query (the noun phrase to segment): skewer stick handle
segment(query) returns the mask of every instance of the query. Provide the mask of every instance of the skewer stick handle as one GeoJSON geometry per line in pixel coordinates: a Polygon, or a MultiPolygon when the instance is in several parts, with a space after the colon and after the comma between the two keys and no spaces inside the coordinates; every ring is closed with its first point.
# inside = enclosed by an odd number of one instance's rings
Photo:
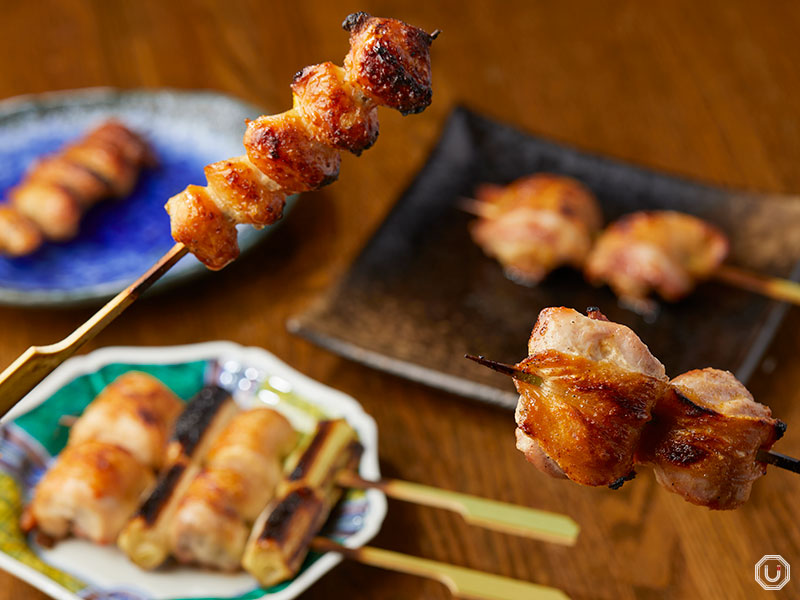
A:
{"type": "Polygon", "coordinates": [[[772,451],[759,450],[757,454],[757,460],[770,464],[777,467],[798,473],[800,473],[800,460],[783,454],[772,451]]]}
{"type": "Polygon", "coordinates": [[[183,244],[177,243],[136,281],[114,297],[84,323],[65,338],[59,342],[45,346],[31,346],[0,374],[0,418],[4,415],[26,395],[35,386],[65,360],[71,356],[85,343],[92,339],[120,314],[188,252],[183,244]]]}
{"type": "Polygon", "coordinates": [[[311,547],[318,552],[336,552],[349,559],[368,565],[436,580],[448,587],[454,597],[469,600],[568,600],[569,596],[559,589],[548,587],[426,559],[372,547],[348,548],[322,537],[317,537],[312,540],[311,547]]]}
{"type": "Polygon", "coordinates": [[[577,523],[566,515],[538,510],[405,481],[390,479],[384,479],[373,481],[363,479],[351,471],[342,471],[336,480],[342,487],[379,489],[388,496],[401,500],[452,511],[458,513],[470,524],[501,532],[570,546],[575,544],[580,529],[577,523]]]}
{"type": "Polygon", "coordinates": [[[800,305],[800,283],[790,280],[762,275],[728,265],[723,264],[718,267],[713,276],[717,279],[728,284],[778,300],[800,305]]]}

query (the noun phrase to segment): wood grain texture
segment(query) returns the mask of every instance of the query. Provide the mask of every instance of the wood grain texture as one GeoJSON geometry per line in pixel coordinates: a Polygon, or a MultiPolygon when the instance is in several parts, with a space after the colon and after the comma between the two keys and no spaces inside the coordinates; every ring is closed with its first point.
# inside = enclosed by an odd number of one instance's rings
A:
{"type": "MultiPolygon", "coordinates": [[[[756,484],[751,502],[735,513],[715,513],[690,505],[660,489],[647,472],[619,491],[584,489],[539,475],[514,448],[512,416],[348,363],[287,334],[283,324],[342,274],[426,156],[449,110],[457,102],[530,131],[587,149],[717,184],[788,193],[800,191],[800,75],[800,4],[792,2],[658,0],[651,2],[461,2],[311,2],[203,1],[33,2],[3,0],[0,29],[0,97],[84,86],[211,88],[233,93],[277,111],[290,107],[290,76],[304,65],[343,58],[348,42],[338,24],[351,9],[398,17],[425,28],[444,30],[433,49],[434,103],[424,114],[408,118],[381,110],[381,135],[376,146],[360,158],[344,157],[339,183],[304,198],[273,237],[230,267],[171,292],[141,300],[85,349],[114,345],[167,345],[221,339],[262,346],[307,374],[358,398],[379,423],[382,468],[386,475],[570,514],[583,528],[577,547],[565,548],[479,530],[447,512],[391,501],[385,526],[372,545],[563,588],[575,599],[715,599],[788,598],[800,596],[799,577],[780,592],[762,592],[753,581],[753,565],[762,555],[778,553],[800,566],[800,530],[795,517],[800,478],[775,471],[756,484]]],[[[755,395],[790,425],[777,450],[800,455],[800,311],[793,308],[750,387],[755,395]]],[[[448,598],[442,585],[346,562],[308,590],[305,599],[448,598]]],[[[92,309],[38,310],[0,308],[0,366],[6,366],[27,346],[59,340],[92,313],[92,309]]],[[[8,575],[0,574],[0,600],[31,600],[45,597],[8,575]]]]}

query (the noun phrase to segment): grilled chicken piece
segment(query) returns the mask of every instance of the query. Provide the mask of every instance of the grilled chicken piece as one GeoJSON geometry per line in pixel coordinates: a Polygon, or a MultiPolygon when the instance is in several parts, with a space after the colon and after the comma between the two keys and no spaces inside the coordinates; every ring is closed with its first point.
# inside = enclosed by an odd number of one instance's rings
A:
{"type": "Polygon", "coordinates": [[[536,285],[552,270],[565,264],[581,268],[590,251],[594,236],[600,231],[602,216],[597,201],[591,192],[579,182],[571,178],[549,174],[536,174],[516,180],[507,186],[485,185],[477,189],[476,197],[484,214],[470,226],[470,231],[473,239],[485,253],[499,261],[510,279],[528,285],[536,285]]]}
{"type": "Polygon", "coordinates": [[[405,115],[423,111],[431,102],[432,97],[429,47],[436,36],[398,20],[373,17],[361,11],[348,16],[343,24],[344,29],[350,32],[350,50],[344,62],[347,79],[362,88],[366,94],[378,104],[393,108],[405,115]]]}
{"type": "Polygon", "coordinates": [[[670,211],[632,212],[608,226],[598,239],[586,262],[585,273],[587,279],[597,285],[607,283],[622,301],[647,313],[652,307],[652,303],[646,299],[653,291],[667,301],[676,301],[690,293],[698,281],[709,277],[725,258],[728,252],[728,240],[717,228],[691,215],[670,211]]]}
{"type": "Polygon", "coordinates": [[[98,441],[89,441],[66,447],[37,485],[33,500],[23,515],[22,528],[28,532],[35,527],[44,534],[56,540],[65,537],[71,532],[94,542],[103,544],[112,543],[127,520],[136,509],[143,495],[153,482],[154,476],[148,467],[141,463],[128,451],[116,445],[98,441]]]}
{"type": "Polygon", "coordinates": [[[516,413],[517,445],[534,465],[551,474],[563,475],[583,485],[618,485],[633,476],[634,460],[644,426],[651,418],[652,408],[669,389],[663,365],[651,354],[646,346],[629,328],[609,321],[598,311],[590,311],[588,318],[569,308],[545,308],[540,314],[529,340],[529,357],[517,365],[521,370],[542,377],[541,386],[515,379],[515,384],[520,395],[516,413]]]}
{"type": "Polygon", "coordinates": [[[0,238],[0,251],[17,256],[37,250],[44,238],[56,241],[69,240],[77,234],[81,217],[85,210],[100,200],[112,196],[124,196],[130,193],[142,168],[154,162],[152,151],[143,139],[115,120],[108,120],[89,132],[84,138],[64,148],[54,155],[43,158],[32,166],[21,183],[9,191],[10,206],[0,207],[0,234],[18,228],[22,233],[8,233],[0,238]],[[33,235],[31,224],[41,233],[38,237],[33,235]]]}
{"type": "Polygon", "coordinates": [[[263,173],[283,189],[284,193],[303,192],[313,190],[333,182],[338,178],[340,155],[338,151],[316,140],[307,127],[301,115],[295,108],[277,115],[265,115],[248,123],[244,139],[244,144],[250,161],[263,173]]]}
{"type": "Polygon", "coordinates": [[[129,451],[140,463],[157,471],[163,463],[168,439],[176,419],[183,408],[181,400],[156,378],[142,372],[132,371],[122,375],[110,384],[94,399],[70,430],[69,445],[76,445],[91,440],[117,445],[129,451]]]}
{"type": "Polygon", "coordinates": [[[43,240],[41,232],[34,222],[9,205],[0,205],[0,254],[7,254],[11,256],[21,256],[29,254],[38,248],[43,240]]]}
{"type": "Polygon", "coordinates": [[[340,164],[340,149],[358,154],[372,145],[378,134],[377,105],[387,105],[406,114],[424,111],[432,99],[429,48],[435,36],[396,20],[372,17],[364,13],[354,13],[345,20],[343,27],[350,32],[350,49],[343,69],[328,62],[308,67],[296,74],[292,83],[293,108],[280,114],[260,117],[248,123],[244,139],[247,157],[218,162],[206,169],[209,191],[193,186],[170,199],[165,208],[170,215],[173,238],[182,243],[210,269],[221,269],[239,254],[234,223],[265,226],[280,218],[286,195],[317,189],[336,180],[340,164]]]}
{"type": "Polygon", "coordinates": [[[122,531],[117,541],[118,545],[133,562],[145,569],[153,569],[161,565],[170,554],[169,529],[180,502],[190,485],[201,470],[202,463],[217,437],[239,411],[230,394],[216,386],[206,386],[189,403],[178,419],[166,453],[166,465],[151,493],[122,531]]]}
{"type": "Polygon", "coordinates": [[[750,393],[730,372],[708,368],[686,372],[670,381],[675,393],[668,394],[654,409],[654,420],[645,430],[638,460],[653,467],[658,482],[667,489],[682,496],[689,502],[715,509],[736,509],[749,498],[754,481],[766,473],[766,464],[757,461],[756,454],[759,449],[768,450],[785,432],[785,424],[773,418],[769,408],[755,401],[750,393]]]}
{"type": "Polygon", "coordinates": [[[373,144],[377,138],[379,130],[377,114],[377,106],[363,91],[359,86],[353,85],[346,80],[344,70],[330,61],[305,68],[296,74],[291,86],[294,98],[294,106],[318,141],[338,150],[345,150],[359,155],[373,144]]]}
{"type": "Polygon", "coordinates": [[[206,458],[206,466],[189,487],[170,524],[170,544],[174,555],[180,562],[195,563],[230,571],[238,569],[251,524],[272,498],[276,485],[281,479],[283,461],[296,442],[296,433],[282,415],[268,408],[257,408],[241,413],[233,418],[214,443],[206,458]]]}

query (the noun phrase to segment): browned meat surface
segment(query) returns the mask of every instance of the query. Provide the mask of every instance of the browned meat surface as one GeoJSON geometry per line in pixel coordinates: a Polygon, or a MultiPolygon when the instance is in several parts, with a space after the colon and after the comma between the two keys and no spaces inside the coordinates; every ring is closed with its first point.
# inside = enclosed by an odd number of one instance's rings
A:
{"type": "Polygon", "coordinates": [[[548,174],[535,174],[517,180],[506,186],[485,185],[478,189],[476,195],[483,216],[471,224],[470,231],[473,239],[486,254],[498,260],[510,278],[523,284],[535,285],[554,269],[565,264],[581,268],[590,251],[594,237],[600,231],[602,216],[596,199],[586,187],[572,178],[548,174]]]}
{"type": "Polygon", "coordinates": [[[608,226],[598,239],[586,262],[585,271],[587,279],[596,284],[607,283],[622,301],[646,311],[648,306],[647,296],[655,292],[666,301],[675,301],[690,293],[698,281],[707,278],[721,263],[728,253],[728,240],[717,228],[691,215],[670,211],[633,212],[608,226]]]}
{"type": "Polygon", "coordinates": [[[651,419],[651,409],[668,388],[663,366],[629,328],[608,321],[596,311],[588,317],[568,308],[548,308],[540,313],[529,342],[529,357],[517,365],[523,370],[542,377],[541,386],[515,380],[520,397],[517,409],[518,444],[528,451],[532,463],[550,473],[556,472],[555,465],[569,478],[584,485],[614,485],[632,475],[635,454],[644,424],[651,419]],[[536,443],[527,442],[526,437],[532,438],[536,443]]]}
{"type": "Polygon", "coordinates": [[[90,441],[68,446],[59,456],[37,485],[33,500],[23,515],[22,525],[25,530],[36,529],[54,539],[62,538],[72,533],[101,544],[112,543],[127,520],[136,509],[143,495],[154,480],[153,473],[126,450],[116,445],[97,441],[90,441]]]}
{"type": "Polygon", "coordinates": [[[128,195],[135,184],[141,169],[154,161],[152,152],[144,140],[112,118],[89,132],[80,140],[67,146],[57,153],[43,158],[31,166],[22,182],[8,192],[10,204],[0,207],[0,252],[17,256],[33,252],[40,246],[44,238],[59,241],[69,240],[77,234],[82,214],[86,209],[104,198],[128,195]]]}
{"type": "Polygon", "coordinates": [[[667,489],[682,496],[689,502],[715,509],[735,509],[748,500],[754,481],[766,473],[766,464],[756,461],[757,450],[769,450],[785,429],[785,425],[772,417],[769,408],[756,402],[748,390],[729,372],[709,368],[686,372],[671,381],[675,393],[667,395],[654,410],[655,419],[646,429],[639,457],[640,462],[651,465],[659,482],[667,489]]]}
{"type": "Polygon", "coordinates": [[[138,461],[155,470],[159,469],[164,461],[167,444],[174,424],[183,407],[183,403],[159,380],[143,372],[132,371],[122,375],[110,384],[94,399],[70,430],[69,445],[75,445],[91,440],[115,444],[129,451],[138,461]]]}
{"type": "Polygon", "coordinates": [[[171,198],[166,207],[171,217],[173,238],[184,245],[212,270],[222,268],[239,254],[234,223],[265,226],[280,218],[286,194],[315,190],[336,180],[340,164],[340,149],[359,154],[373,144],[378,134],[377,105],[387,105],[404,113],[421,112],[431,101],[429,46],[434,37],[400,21],[355,13],[347,18],[342,26],[350,32],[350,49],[343,68],[327,62],[308,67],[296,74],[292,83],[294,108],[280,114],[260,117],[248,123],[244,139],[247,156],[218,162],[206,168],[209,190],[204,196],[196,186],[171,198]]]}

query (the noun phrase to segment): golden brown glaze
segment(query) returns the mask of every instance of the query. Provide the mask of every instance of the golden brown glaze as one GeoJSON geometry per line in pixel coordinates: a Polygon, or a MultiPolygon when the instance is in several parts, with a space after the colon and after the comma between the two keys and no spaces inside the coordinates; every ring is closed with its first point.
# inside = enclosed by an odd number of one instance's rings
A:
{"type": "Polygon", "coordinates": [[[9,205],[0,205],[0,254],[7,254],[13,256],[22,256],[30,253],[40,246],[43,240],[41,232],[33,221],[9,205]]]}
{"type": "Polygon", "coordinates": [[[521,397],[517,412],[517,426],[527,435],[535,439],[543,450],[572,481],[591,486],[617,484],[633,475],[634,456],[639,444],[643,426],[651,417],[651,410],[667,389],[666,382],[622,369],[608,362],[591,360],[554,351],[537,353],[518,364],[521,369],[544,378],[541,386],[514,380],[521,397]]]}
{"type": "Polygon", "coordinates": [[[351,48],[343,63],[348,79],[358,84],[370,98],[379,104],[393,108],[405,114],[422,112],[430,103],[432,98],[429,48],[434,37],[422,30],[397,20],[376,17],[361,12],[352,14],[344,21],[343,26],[350,34],[351,48]]]}
{"type": "Polygon", "coordinates": [[[294,105],[317,140],[335,149],[348,151],[357,155],[372,146],[377,138],[379,130],[377,107],[374,102],[367,97],[359,87],[349,84],[345,79],[343,69],[329,61],[321,64],[307,67],[295,75],[292,85],[294,105]]]}
{"type": "Polygon", "coordinates": [[[205,167],[209,192],[216,200],[217,205],[236,223],[249,223],[257,227],[262,227],[273,223],[281,218],[284,205],[284,196],[279,187],[260,172],[249,160],[246,156],[216,162],[205,167]]]}
{"type": "Polygon", "coordinates": [[[98,201],[111,196],[124,196],[130,193],[142,167],[153,162],[153,155],[145,141],[117,121],[108,120],[89,132],[80,140],[67,146],[54,155],[45,157],[31,166],[22,182],[9,191],[10,206],[5,206],[0,214],[0,234],[18,226],[22,231],[15,236],[11,232],[0,239],[0,251],[17,256],[35,251],[45,238],[57,241],[69,240],[76,235],[83,212],[98,201]],[[31,222],[42,234],[37,238],[30,233],[31,222]],[[11,210],[17,211],[21,217],[10,214],[11,210]]]}
{"type": "Polygon", "coordinates": [[[682,496],[689,502],[715,509],[735,509],[748,500],[754,481],[766,473],[766,464],[756,461],[757,450],[769,450],[785,429],[785,425],[772,417],[769,408],[755,402],[749,392],[731,373],[714,369],[702,369],[688,372],[672,380],[672,393],[666,395],[654,409],[654,420],[646,427],[637,460],[653,467],[658,481],[667,489],[682,496]]]}
{"type": "MultiPolygon", "coordinates": [[[[232,222],[263,226],[279,218],[286,194],[314,190],[337,180],[340,163],[340,149],[359,154],[373,144],[378,134],[377,103],[398,109],[405,114],[424,110],[431,100],[429,46],[434,36],[396,20],[371,17],[365,13],[355,13],[345,20],[344,26],[350,33],[350,50],[343,69],[329,62],[307,67],[295,75],[292,85],[294,104],[292,109],[278,115],[262,116],[248,123],[244,139],[248,162],[261,172],[260,180],[250,168],[242,168],[242,158],[213,164],[206,170],[212,199],[219,206],[218,214],[226,215],[232,222]],[[252,185],[261,185],[267,190],[261,195],[252,185]]],[[[210,209],[199,211],[194,207],[178,208],[180,203],[197,204],[196,195],[182,193],[172,198],[167,206],[172,222],[173,237],[184,245],[211,269],[220,269],[239,251],[230,247],[229,232],[190,223],[191,219],[202,219],[211,214],[210,209]],[[217,235],[217,241],[204,240],[193,234],[217,235]]]]}
{"type": "Polygon", "coordinates": [[[287,193],[310,191],[331,183],[338,178],[340,159],[338,151],[316,140],[308,130],[302,118],[295,109],[277,115],[263,116],[248,123],[244,139],[244,144],[250,161],[263,173],[287,193]]]}
{"type": "Polygon", "coordinates": [[[224,214],[210,196],[206,187],[191,185],[168,201],[165,207],[170,216],[172,236],[176,241],[185,244],[209,269],[219,270],[238,257],[239,251],[235,224],[228,216],[224,214]]]}
{"type": "Polygon", "coordinates": [[[535,285],[554,269],[565,264],[581,268],[590,251],[595,235],[599,232],[602,222],[602,215],[597,201],[593,194],[579,182],[569,177],[540,173],[519,179],[506,186],[484,185],[477,190],[476,197],[484,214],[469,227],[472,238],[486,253],[499,261],[510,278],[523,284],[535,285]]]}
{"type": "Polygon", "coordinates": [[[154,478],[152,472],[129,452],[115,445],[97,441],[88,441],[65,448],[36,487],[34,497],[23,518],[22,527],[28,531],[36,527],[44,534],[56,539],[67,536],[70,532],[102,544],[113,542],[126,521],[135,510],[143,494],[152,483],[154,478]]]}
{"type": "Polygon", "coordinates": [[[607,283],[622,300],[646,309],[646,298],[654,291],[666,301],[676,301],[690,293],[698,281],[707,278],[721,263],[728,253],[728,240],[717,228],[692,215],[670,211],[633,212],[610,224],[598,239],[585,264],[585,274],[588,280],[596,284],[607,283]]]}
{"type": "Polygon", "coordinates": [[[91,440],[115,444],[129,451],[142,463],[156,470],[160,468],[164,461],[166,446],[176,419],[183,408],[183,403],[159,380],[143,372],[131,371],[120,376],[110,384],[94,399],[70,430],[69,445],[75,445],[91,440]]]}

